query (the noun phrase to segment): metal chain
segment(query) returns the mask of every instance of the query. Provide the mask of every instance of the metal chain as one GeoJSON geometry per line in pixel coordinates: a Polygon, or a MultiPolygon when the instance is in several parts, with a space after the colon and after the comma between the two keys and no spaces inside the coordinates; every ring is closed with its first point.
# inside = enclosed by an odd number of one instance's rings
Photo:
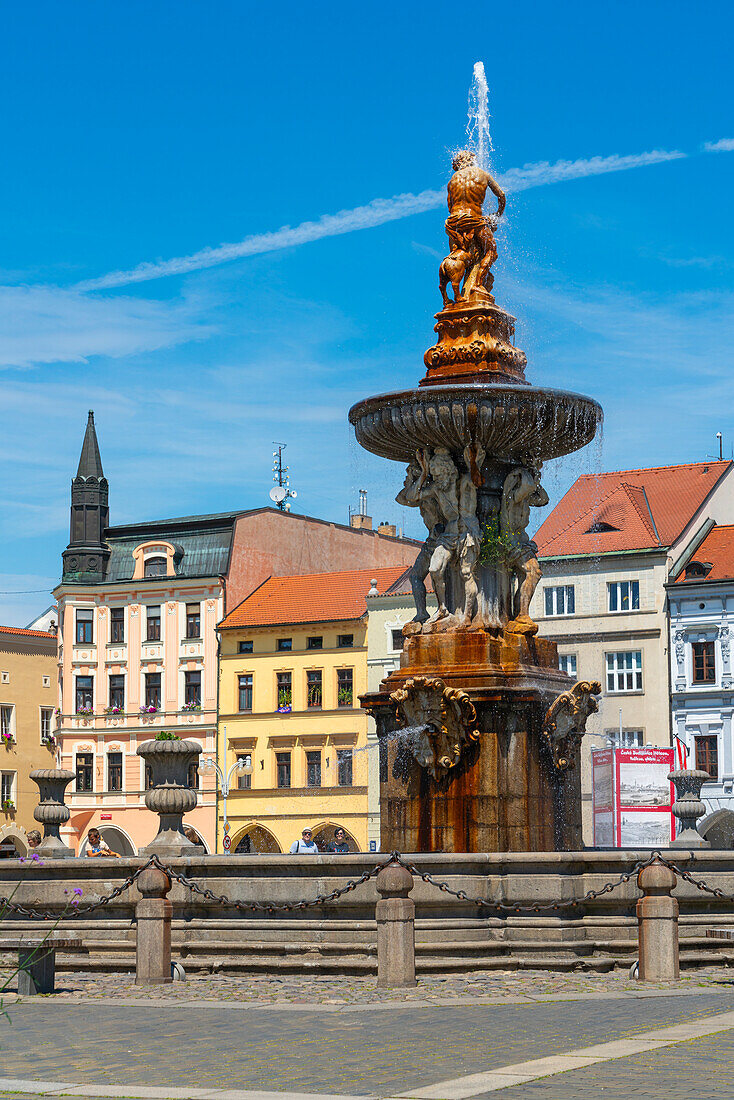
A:
{"type": "Polygon", "coordinates": [[[271,904],[257,902],[245,903],[237,901],[224,894],[218,895],[208,888],[203,888],[184,874],[162,864],[155,856],[150,862],[173,879],[207,900],[223,906],[231,907],[240,911],[257,912],[290,912],[325,905],[352,891],[364,883],[377,876],[381,870],[399,861],[398,853],[392,853],[389,859],[367,871],[357,878],[349,881],[344,887],[338,888],[327,894],[318,895],[315,899],[295,903],[271,904]]]}
{"type": "Polygon", "coordinates": [[[200,886],[196,881],[166,865],[155,854],[122,883],[97,901],[83,906],[69,905],[61,912],[24,906],[0,896],[0,910],[46,921],[75,919],[108,905],[131,887],[146,869],[154,867],[207,901],[245,912],[292,912],[325,905],[337,900],[375,877],[384,869],[394,864],[404,867],[415,877],[441,891],[477,907],[517,913],[528,912],[539,913],[577,907],[606,895],[628,882],[643,869],[656,862],[660,862],[699,890],[710,894],[723,901],[734,902],[734,896],[707,884],[667,859],[657,850],[647,860],[639,861],[631,868],[599,889],[587,891],[582,897],[567,901],[535,905],[516,905],[473,896],[462,890],[456,890],[404,858],[399,852],[393,851],[385,861],[364,872],[357,878],[348,881],[344,886],[310,900],[281,904],[257,902],[244,903],[200,886]]]}
{"type": "Polygon", "coordinates": [[[560,909],[576,907],[609,893],[621,885],[628,882],[635,874],[655,861],[655,853],[645,861],[640,861],[616,880],[608,882],[599,890],[590,890],[582,897],[565,902],[540,905],[514,905],[471,896],[462,890],[455,890],[446,883],[438,881],[427,872],[422,872],[413,864],[407,861],[398,853],[393,853],[393,860],[427,883],[459,899],[480,907],[492,908],[508,912],[531,912],[556,911],[560,909]]]}

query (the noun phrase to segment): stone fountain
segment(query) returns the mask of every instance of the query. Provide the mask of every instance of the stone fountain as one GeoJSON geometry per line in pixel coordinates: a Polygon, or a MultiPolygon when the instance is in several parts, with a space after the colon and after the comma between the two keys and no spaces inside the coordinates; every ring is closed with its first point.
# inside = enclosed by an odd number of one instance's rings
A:
{"type": "Polygon", "coordinates": [[[542,462],[573,452],[593,440],[603,412],[596,401],[574,393],[532,386],[525,377],[526,357],[515,345],[514,318],[495,302],[491,269],[498,255],[494,233],[505,206],[505,193],[469,149],[456,154],[448,189],[447,233],[450,251],[439,267],[443,308],[436,315],[437,340],[425,354],[426,373],[416,388],[372,397],[355,404],[348,415],[361,445],[375,454],[408,464],[398,503],[418,509],[428,533],[410,574],[417,615],[406,627],[401,667],[361,702],[376,720],[380,752],[381,843],[383,850],[460,852],[582,848],[579,744],[600,687],[598,682],[573,683],[559,668],[556,644],[538,636],[528,608],[541,576],[536,547],[527,533],[532,509],[549,503],[541,481],[542,462]],[[439,607],[430,617],[426,608],[426,580],[430,576],[439,607]],[[488,190],[497,198],[497,213],[485,214],[483,207],[488,190]]]}

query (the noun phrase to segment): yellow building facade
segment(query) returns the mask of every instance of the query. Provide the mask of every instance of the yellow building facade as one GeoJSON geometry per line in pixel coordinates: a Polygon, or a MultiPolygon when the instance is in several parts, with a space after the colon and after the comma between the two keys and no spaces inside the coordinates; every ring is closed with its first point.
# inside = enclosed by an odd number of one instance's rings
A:
{"type": "Polygon", "coordinates": [[[56,710],[58,699],[57,640],[55,633],[0,626],[0,844],[9,849],[11,844],[21,855],[27,851],[26,831],[40,828],[32,816],[39,800],[39,789],[28,776],[34,769],[54,767],[56,758],[56,710]]]}
{"type": "MultiPolygon", "coordinates": [[[[359,705],[359,696],[367,691],[367,593],[377,586],[383,591],[405,571],[400,567],[269,579],[227,616],[220,626],[218,761],[224,777],[231,776],[227,804],[228,834],[232,852],[287,852],[305,827],[311,828],[319,848],[325,848],[338,825],[344,828],[351,850],[368,850],[368,732],[371,720],[359,705]]],[[[218,850],[222,851],[225,834],[224,799],[218,799],[218,850]]]]}

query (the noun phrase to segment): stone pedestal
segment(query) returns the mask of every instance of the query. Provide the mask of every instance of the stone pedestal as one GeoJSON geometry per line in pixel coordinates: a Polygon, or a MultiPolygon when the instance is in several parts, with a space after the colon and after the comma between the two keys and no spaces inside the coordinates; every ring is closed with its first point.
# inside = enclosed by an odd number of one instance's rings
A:
{"type": "Polygon", "coordinates": [[[415,903],[407,896],[414,885],[412,874],[405,868],[397,864],[393,864],[379,872],[376,879],[376,888],[381,897],[376,906],[378,965],[377,988],[400,988],[413,987],[417,984],[415,972],[415,903]]]}
{"type": "Polygon", "coordinates": [[[436,314],[437,343],[426,351],[424,358],[427,373],[420,386],[440,384],[447,381],[458,382],[525,383],[524,373],[527,362],[526,354],[514,346],[515,330],[515,319],[491,299],[485,303],[464,301],[450,305],[436,314]]]}
{"type": "Polygon", "coordinates": [[[189,769],[192,764],[197,764],[201,750],[199,745],[191,741],[178,739],[168,740],[153,739],[142,743],[136,752],[151,766],[153,787],[144,794],[146,807],[159,815],[160,820],[158,832],[154,840],[141,851],[141,855],[158,855],[161,859],[203,853],[203,846],[192,844],[183,831],[183,815],[194,809],[197,803],[196,790],[189,786],[189,769]]]}
{"type": "Polygon", "coordinates": [[[681,822],[682,830],[671,843],[670,847],[690,849],[711,847],[710,842],[702,837],[697,830],[696,821],[706,813],[706,807],[700,797],[701,788],[706,781],[710,780],[710,775],[702,770],[694,769],[679,769],[670,773],[668,779],[673,782],[676,793],[676,799],[672,807],[672,813],[681,822]]]}
{"type": "Polygon", "coordinates": [[[164,873],[153,866],[143,871],[135,884],[144,898],[136,903],[136,975],[135,984],[144,985],[170,984],[172,980],[171,953],[171,928],[172,906],[167,896],[171,888],[171,879],[164,873]]]}
{"type": "Polygon", "coordinates": [[[29,773],[29,778],[38,785],[40,801],[34,812],[34,819],[44,826],[44,838],[35,851],[43,859],[71,858],[76,854],[60,839],[60,826],[70,819],[70,811],[63,800],[66,788],[75,777],[75,772],[62,769],[38,769],[29,773]]]}
{"type": "Polygon", "coordinates": [[[513,634],[494,636],[481,632],[407,637],[401,666],[382,683],[379,692],[362,697],[362,703],[376,719],[380,759],[381,849],[405,852],[482,852],[576,850],[582,848],[581,821],[580,764],[576,759],[565,771],[556,768],[543,734],[543,723],[549,704],[572,684],[568,677],[559,671],[556,645],[548,640],[513,634]],[[476,712],[477,738],[466,742],[457,763],[434,776],[418,762],[412,735],[403,733],[391,694],[412,677],[429,674],[467,695],[476,712]]]}
{"type": "Polygon", "coordinates": [[[638,885],[644,896],[637,903],[636,911],[638,920],[639,954],[639,980],[652,982],[677,981],[679,977],[678,901],[670,895],[676,883],[676,874],[662,863],[655,862],[638,873],[638,885]]]}

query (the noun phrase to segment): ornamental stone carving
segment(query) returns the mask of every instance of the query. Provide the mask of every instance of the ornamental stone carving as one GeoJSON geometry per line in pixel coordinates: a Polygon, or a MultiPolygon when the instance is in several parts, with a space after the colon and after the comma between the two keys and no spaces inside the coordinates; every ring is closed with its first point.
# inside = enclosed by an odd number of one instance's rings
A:
{"type": "Polygon", "coordinates": [[[465,692],[447,687],[440,678],[415,677],[407,680],[404,686],[391,693],[390,700],[395,704],[397,721],[403,732],[402,736],[419,765],[435,779],[439,778],[458,763],[465,747],[480,739],[476,711],[469,697],[465,692]]]}
{"type": "Polygon", "coordinates": [[[75,773],[69,770],[53,768],[55,769],[37,769],[29,773],[29,778],[39,787],[39,803],[34,810],[34,819],[44,826],[44,838],[37,848],[39,856],[53,859],[74,857],[74,852],[60,839],[60,826],[70,819],[70,810],[65,804],[64,798],[66,787],[75,777],[75,773]]]}
{"type": "Polygon", "coordinates": [[[542,728],[542,736],[550,751],[555,769],[560,772],[575,766],[578,749],[586,729],[588,718],[599,710],[596,698],[601,692],[601,684],[597,681],[579,681],[570,689],[557,697],[547,711],[542,728]]]}
{"type": "Polygon", "coordinates": [[[193,810],[197,804],[197,791],[189,786],[189,767],[198,764],[201,747],[196,742],[175,738],[147,740],[140,745],[137,752],[151,768],[153,787],[144,794],[146,807],[159,815],[160,821],[158,832],[154,840],[143,849],[146,856],[155,854],[165,857],[201,853],[203,848],[193,845],[184,834],[182,820],[184,814],[193,810]]]}

